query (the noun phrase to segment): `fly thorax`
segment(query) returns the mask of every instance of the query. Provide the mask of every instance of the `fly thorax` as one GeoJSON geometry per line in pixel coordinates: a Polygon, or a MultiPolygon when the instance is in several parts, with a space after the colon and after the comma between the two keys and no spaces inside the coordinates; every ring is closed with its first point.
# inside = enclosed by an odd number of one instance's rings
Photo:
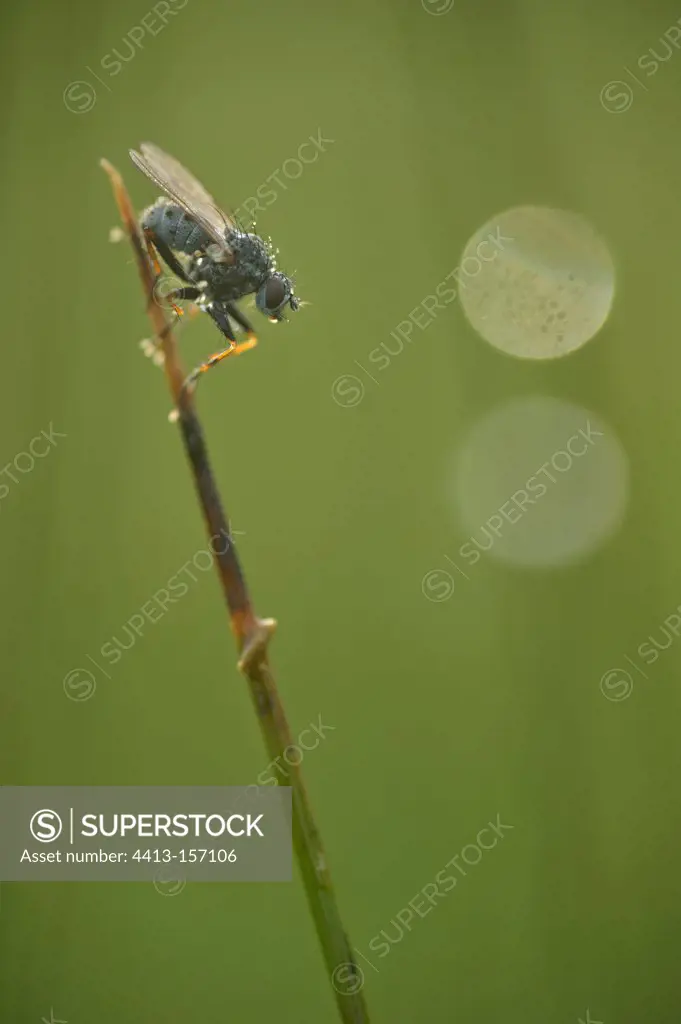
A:
{"type": "Polygon", "coordinates": [[[252,283],[254,288],[268,275],[271,267],[271,258],[268,248],[260,237],[254,234],[235,232],[228,238],[228,244],[235,257],[235,264],[243,278],[252,283]]]}

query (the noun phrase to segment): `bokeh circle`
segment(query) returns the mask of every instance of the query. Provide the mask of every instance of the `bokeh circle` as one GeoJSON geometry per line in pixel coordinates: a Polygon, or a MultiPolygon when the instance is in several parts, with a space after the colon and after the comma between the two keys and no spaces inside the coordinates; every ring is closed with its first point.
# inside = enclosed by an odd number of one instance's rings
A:
{"type": "Polygon", "coordinates": [[[533,206],[511,208],[490,220],[473,235],[464,249],[457,278],[462,307],[469,322],[488,343],[507,354],[520,358],[545,360],[562,357],[586,344],[602,327],[611,309],[615,292],[615,269],[608,247],[585,218],[573,212],[533,206]]]}
{"type": "Polygon", "coordinates": [[[475,423],[456,454],[449,484],[466,538],[458,552],[470,566],[486,556],[516,566],[543,567],[576,563],[605,543],[617,530],[623,519],[629,499],[629,462],[622,445],[611,426],[604,419],[582,406],[541,395],[512,400],[488,413],[475,423]]]}

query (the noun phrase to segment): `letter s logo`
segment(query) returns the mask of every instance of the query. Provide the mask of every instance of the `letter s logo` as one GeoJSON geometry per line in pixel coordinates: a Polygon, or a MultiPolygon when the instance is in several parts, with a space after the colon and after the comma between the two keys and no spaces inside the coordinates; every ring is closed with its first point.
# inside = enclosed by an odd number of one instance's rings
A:
{"type": "Polygon", "coordinates": [[[36,840],[44,843],[51,842],[58,838],[62,831],[62,822],[60,816],[54,811],[48,809],[44,809],[37,812],[32,816],[29,827],[31,833],[36,840]]]}

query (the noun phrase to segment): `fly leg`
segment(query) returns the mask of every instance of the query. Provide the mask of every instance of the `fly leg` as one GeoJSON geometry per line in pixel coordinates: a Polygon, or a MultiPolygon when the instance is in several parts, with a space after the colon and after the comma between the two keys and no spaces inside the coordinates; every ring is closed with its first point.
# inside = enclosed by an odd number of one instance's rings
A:
{"type": "Polygon", "coordinates": [[[257,337],[250,322],[234,302],[227,302],[225,307],[230,316],[242,327],[247,337],[246,341],[237,345],[233,354],[239,354],[254,348],[257,344],[257,337]]]}
{"type": "MultiPolygon", "coordinates": [[[[173,311],[174,318],[168,330],[177,325],[184,312],[174,301],[185,299],[193,301],[200,296],[201,290],[193,286],[191,281],[184,267],[166,244],[157,237],[155,233],[147,228],[143,228],[143,232],[146,249],[156,277],[153,289],[149,299],[148,305],[155,301],[160,305],[159,299],[164,298],[169,302],[173,311]],[[173,290],[167,296],[161,296],[157,291],[157,287],[162,278],[162,268],[158,258],[160,256],[174,275],[191,286],[173,290]]],[[[154,360],[156,365],[163,366],[163,355],[160,349],[160,338],[152,339],[144,339],[140,342],[140,346],[145,354],[154,360]]]]}
{"type": "Polygon", "coordinates": [[[228,346],[210,356],[209,358],[194,369],[185,380],[183,386],[183,391],[192,390],[199,377],[224,359],[233,354],[237,354],[239,347],[236,343],[233,329],[226,311],[218,305],[206,307],[207,311],[223,336],[229,342],[228,346]]]}
{"type": "MultiPolygon", "coordinates": [[[[161,341],[169,331],[179,323],[178,307],[174,305],[174,300],[187,300],[193,302],[202,294],[202,289],[192,286],[177,289],[169,293],[166,297],[171,303],[175,311],[173,321],[165,327],[157,339],[143,339],[140,343],[140,347],[146,356],[153,359],[156,366],[163,366],[164,358],[160,346],[161,341]]],[[[193,306],[189,316],[194,316],[193,311],[198,308],[193,306]]]]}
{"type": "Polygon", "coordinates": [[[195,302],[195,300],[201,296],[202,292],[201,288],[194,286],[187,287],[181,287],[169,293],[167,298],[171,300],[177,299],[195,302]]]}
{"type": "Polygon", "coordinates": [[[182,309],[173,303],[170,296],[161,296],[156,293],[156,288],[162,278],[162,269],[158,258],[159,254],[173,274],[186,283],[191,283],[183,266],[167,245],[163,242],[150,230],[145,228],[143,233],[148,254],[154,270],[157,275],[152,295],[149,302],[164,298],[171,300],[171,307],[178,318],[183,315],[182,309]]]}
{"type": "MultiPolygon", "coordinates": [[[[253,348],[257,343],[257,339],[249,322],[234,303],[227,302],[223,304],[206,306],[206,309],[223,336],[229,342],[228,346],[215,353],[193,370],[187,377],[182,386],[182,393],[193,391],[200,376],[230,356],[240,354],[253,348]],[[231,315],[247,333],[247,340],[239,344],[236,343],[233,329],[229,319],[231,315]]],[[[179,417],[179,412],[176,408],[169,415],[170,422],[176,422],[179,417]]]]}
{"type": "MultiPolygon", "coordinates": [[[[194,390],[196,382],[201,375],[232,354],[238,354],[241,347],[236,344],[234,332],[227,314],[221,306],[207,306],[206,310],[228,343],[226,347],[210,356],[207,360],[195,368],[187,377],[182,386],[182,393],[190,392],[194,390]]],[[[179,409],[174,409],[168,417],[171,422],[176,422],[179,418],[179,409]]]]}
{"type": "Polygon", "coordinates": [[[160,255],[163,260],[176,276],[188,284],[190,280],[184,268],[168,246],[158,238],[154,232],[147,228],[144,228],[143,233],[147,251],[153,267],[157,275],[161,275],[162,271],[157,255],[160,255]]]}
{"type": "MultiPolygon", "coordinates": [[[[192,285],[179,288],[172,291],[165,297],[173,306],[175,310],[175,300],[180,301],[188,301],[192,303],[188,313],[189,318],[193,318],[199,314],[200,310],[200,306],[196,304],[198,299],[205,294],[203,289],[192,285]]],[[[171,327],[178,323],[179,317],[176,310],[176,318],[171,327]]],[[[183,314],[182,309],[178,313],[183,314]]]]}
{"type": "Polygon", "coordinates": [[[229,356],[238,355],[255,347],[257,343],[257,338],[249,321],[233,302],[227,302],[222,306],[218,305],[208,306],[207,311],[211,316],[219,330],[230,342],[229,346],[211,356],[191,372],[183,384],[183,389],[193,388],[201,375],[229,356]],[[230,321],[230,316],[240,325],[247,335],[246,341],[237,344],[230,321]]]}

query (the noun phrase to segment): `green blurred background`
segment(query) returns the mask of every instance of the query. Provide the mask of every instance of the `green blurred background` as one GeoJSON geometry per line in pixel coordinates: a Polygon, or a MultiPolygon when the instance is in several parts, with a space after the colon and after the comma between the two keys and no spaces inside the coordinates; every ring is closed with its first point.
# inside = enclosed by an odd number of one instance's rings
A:
{"type": "MultiPolygon", "coordinates": [[[[281,328],[259,320],[260,347],[207,377],[198,398],[212,457],[259,612],[280,620],[272,657],[294,735],[320,717],[334,731],[303,763],[351,942],[367,958],[365,990],[373,1022],[578,1022],[670,1024],[679,1019],[678,738],[680,644],[668,650],[626,701],[604,700],[598,681],[681,603],[679,516],[680,229],[678,111],[681,59],[676,53],[642,86],[625,74],[680,16],[673,3],[458,3],[381,0],[328,4],[187,1],[157,34],[145,31],[136,55],[113,77],[101,65],[152,9],[139,0],[63,6],[40,2],[6,7],[2,13],[3,379],[0,462],[5,466],[49,425],[66,436],[0,502],[2,569],[2,782],[9,784],[249,784],[267,763],[214,575],[208,573],[103,676],[89,701],[67,700],[61,680],[90,657],[204,544],[204,533],[163,380],[136,346],[149,330],[130,250],[106,240],[118,216],[98,160],[105,155],[121,169],[140,209],[156,193],[128,161],[127,147],[150,138],[183,160],[225,204],[238,205],[318,131],[334,143],[258,217],[258,230],[272,235],[309,306],[281,328]],[[620,532],[581,564],[538,573],[484,560],[471,582],[440,603],[425,599],[420,581],[465,539],[445,490],[452,453],[470,425],[505,399],[548,394],[594,410],[616,430],[631,464],[631,496],[620,532]],[[456,264],[467,238],[495,213],[523,202],[575,209],[606,238],[619,272],[615,307],[605,328],[585,349],[563,361],[529,363],[506,358],[481,341],[454,303],[348,408],[333,400],[333,382],[356,367],[456,264]],[[380,960],[368,946],[408,903],[497,814],[514,829],[380,960]],[[598,97],[607,82],[629,80],[633,103],[619,114],[606,111],[598,97]],[[64,90],[80,80],[92,90],[69,111],[64,90]]],[[[332,1023],[336,1010],[298,877],[289,885],[190,884],[172,900],[143,884],[5,884],[0,893],[2,1024],[30,1024],[53,1015],[69,1024],[225,1021],[332,1023]]],[[[185,361],[194,364],[216,345],[215,329],[202,319],[181,332],[185,361]]]]}

